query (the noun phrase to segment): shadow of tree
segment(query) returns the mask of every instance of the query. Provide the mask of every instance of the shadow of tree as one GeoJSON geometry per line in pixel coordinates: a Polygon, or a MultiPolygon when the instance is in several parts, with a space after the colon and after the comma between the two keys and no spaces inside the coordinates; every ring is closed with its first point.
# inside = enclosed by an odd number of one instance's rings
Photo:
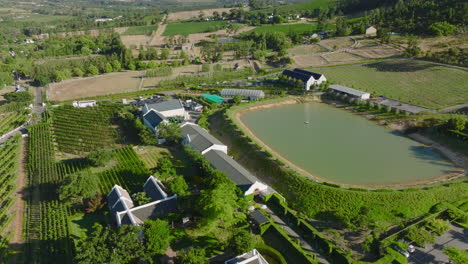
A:
{"type": "Polygon", "coordinates": [[[377,63],[362,65],[365,67],[372,68],[380,72],[414,72],[429,69],[437,66],[437,65],[429,63],[425,63],[409,60],[401,60],[397,61],[388,61],[377,63]]]}

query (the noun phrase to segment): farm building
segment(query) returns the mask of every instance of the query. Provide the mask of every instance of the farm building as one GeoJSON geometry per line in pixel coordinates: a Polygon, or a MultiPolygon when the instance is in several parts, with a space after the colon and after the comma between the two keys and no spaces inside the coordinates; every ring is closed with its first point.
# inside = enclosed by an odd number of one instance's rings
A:
{"type": "Polygon", "coordinates": [[[200,97],[205,100],[211,103],[220,104],[224,102],[224,98],[220,96],[211,94],[202,94],[200,97]]]}
{"type": "Polygon", "coordinates": [[[227,153],[227,146],[223,144],[217,139],[210,134],[203,128],[195,124],[187,122],[181,125],[181,133],[183,137],[183,143],[184,145],[188,144],[194,149],[200,152],[202,155],[209,151],[214,149],[227,153]]]}
{"type": "Polygon", "coordinates": [[[330,89],[334,91],[342,94],[346,94],[349,96],[350,96],[364,100],[366,100],[370,98],[370,93],[365,92],[351,88],[339,85],[330,85],[330,89]]]}
{"type": "Polygon", "coordinates": [[[243,97],[242,98],[250,100],[256,100],[261,99],[265,97],[265,93],[261,90],[241,89],[222,89],[220,93],[222,97],[231,97],[239,95],[243,97]]]}
{"type": "Polygon", "coordinates": [[[143,191],[146,193],[147,197],[151,199],[151,202],[139,206],[135,206],[133,201],[128,192],[119,185],[115,185],[107,196],[108,204],[112,217],[114,217],[115,222],[119,227],[124,224],[133,225],[140,225],[144,223],[144,221],[157,218],[167,214],[175,212],[177,209],[177,195],[169,196],[167,195],[161,182],[152,176],[150,176],[143,186],[143,191]]]}
{"type": "Polygon", "coordinates": [[[184,51],[189,51],[193,48],[193,44],[191,43],[185,43],[181,45],[181,49],[184,51]]]}
{"type": "Polygon", "coordinates": [[[158,112],[167,118],[170,117],[177,117],[175,116],[185,117],[186,113],[183,105],[180,100],[168,100],[170,101],[165,101],[154,103],[148,104],[148,103],[144,105],[143,110],[143,114],[145,114],[151,110],[158,112]]]}
{"type": "Polygon", "coordinates": [[[224,152],[217,150],[210,150],[204,154],[204,155],[214,168],[220,171],[225,173],[237,186],[244,194],[245,196],[253,194],[257,195],[269,188],[266,184],[259,182],[257,178],[224,152]]]}
{"type": "Polygon", "coordinates": [[[168,122],[166,118],[163,115],[156,111],[152,109],[149,110],[151,111],[146,112],[143,116],[143,120],[144,124],[148,127],[154,132],[156,132],[157,128],[157,126],[161,123],[166,123],[168,122]]]}
{"type": "Polygon", "coordinates": [[[210,163],[214,168],[223,172],[243,191],[244,195],[256,194],[260,194],[265,196],[274,193],[275,191],[267,185],[261,182],[233,159],[227,155],[227,146],[222,143],[207,132],[207,131],[195,124],[187,122],[181,125],[181,133],[184,137],[183,142],[184,145],[188,145],[202,154],[210,163]]]}
{"type": "Polygon", "coordinates": [[[73,101],[72,105],[76,108],[93,107],[97,105],[97,102],[95,100],[92,100],[88,101],[73,101]]]}
{"type": "Polygon", "coordinates": [[[377,33],[377,29],[376,28],[372,26],[367,26],[369,27],[366,27],[365,31],[365,35],[375,35],[377,33]]]}
{"type": "Polygon", "coordinates": [[[308,71],[296,68],[293,71],[289,70],[284,70],[282,74],[295,80],[301,80],[303,84],[303,88],[307,90],[307,91],[311,89],[309,88],[314,85],[320,85],[321,83],[326,81],[326,80],[325,76],[321,74],[308,71]]]}
{"type": "Polygon", "coordinates": [[[259,252],[255,249],[252,250],[239,256],[238,256],[232,259],[225,261],[225,264],[269,264],[259,252]]]}

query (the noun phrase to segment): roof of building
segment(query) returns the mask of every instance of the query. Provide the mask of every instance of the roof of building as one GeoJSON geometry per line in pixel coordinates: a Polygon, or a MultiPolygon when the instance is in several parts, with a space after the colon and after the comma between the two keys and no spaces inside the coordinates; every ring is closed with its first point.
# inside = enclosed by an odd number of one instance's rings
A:
{"type": "Polygon", "coordinates": [[[341,92],[356,96],[360,96],[368,94],[370,95],[370,93],[365,92],[351,88],[339,85],[330,85],[330,89],[332,89],[341,92]]]}
{"type": "Polygon", "coordinates": [[[185,109],[180,101],[181,100],[170,100],[168,101],[159,102],[155,103],[147,104],[146,103],[147,109],[153,109],[156,111],[161,112],[179,109],[185,109]]]}
{"type": "Polygon", "coordinates": [[[259,252],[255,249],[252,250],[236,257],[225,262],[225,264],[268,264],[268,263],[259,252]]]}
{"type": "Polygon", "coordinates": [[[157,112],[153,110],[148,111],[143,117],[153,128],[157,127],[158,125],[166,119],[163,115],[158,112],[157,112]]]}
{"type": "Polygon", "coordinates": [[[223,96],[231,96],[240,95],[244,97],[250,97],[261,98],[265,97],[265,93],[261,90],[241,89],[222,89],[220,93],[223,96]]]}
{"type": "Polygon", "coordinates": [[[109,208],[114,211],[119,211],[120,208],[125,208],[126,205],[129,209],[133,207],[133,202],[128,192],[120,186],[119,185],[115,185],[110,192],[107,197],[108,203],[109,208]]]}
{"type": "Polygon", "coordinates": [[[256,224],[261,224],[269,222],[269,220],[262,212],[258,210],[254,210],[251,214],[252,218],[258,223],[256,224]]]}
{"type": "Polygon", "coordinates": [[[297,68],[296,68],[292,71],[296,72],[310,76],[311,76],[316,80],[318,80],[322,75],[323,74],[312,72],[305,70],[297,68]]]}
{"type": "Polygon", "coordinates": [[[187,124],[182,125],[181,130],[181,132],[184,137],[187,136],[189,137],[191,146],[196,150],[200,152],[201,152],[207,149],[213,145],[225,145],[206,131],[206,130],[195,124],[185,123],[187,124]]]}
{"type": "Polygon", "coordinates": [[[224,98],[220,96],[212,94],[203,94],[199,97],[201,97],[208,101],[209,102],[219,104],[223,102],[224,102],[224,98]]]}
{"type": "Polygon", "coordinates": [[[210,150],[204,155],[214,168],[225,173],[243,192],[247,191],[258,179],[254,176],[242,166],[233,159],[223,152],[218,150],[210,150]]]}
{"type": "Polygon", "coordinates": [[[177,212],[177,201],[176,196],[171,196],[163,200],[151,202],[151,203],[136,207],[130,210],[133,215],[139,219],[145,221],[151,219],[157,218],[167,214],[177,212]]]}
{"type": "Polygon", "coordinates": [[[163,189],[162,183],[156,179],[152,176],[150,176],[147,180],[143,186],[143,189],[147,196],[149,198],[153,201],[161,200],[167,198],[167,194],[166,193],[163,189]]]}

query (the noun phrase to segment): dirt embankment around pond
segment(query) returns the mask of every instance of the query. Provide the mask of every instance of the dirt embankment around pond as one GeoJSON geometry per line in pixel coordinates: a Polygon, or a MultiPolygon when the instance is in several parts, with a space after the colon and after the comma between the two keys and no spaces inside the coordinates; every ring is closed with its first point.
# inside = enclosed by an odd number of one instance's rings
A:
{"type": "MultiPolygon", "coordinates": [[[[316,97],[307,98],[301,97],[287,97],[279,100],[273,100],[258,104],[252,104],[251,106],[235,110],[231,115],[234,119],[239,128],[246,132],[249,137],[262,148],[270,152],[273,156],[278,158],[284,162],[286,166],[291,168],[297,172],[317,182],[326,182],[340,185],[344,187],[366,188],[370,189],[385,188],[405,188],[426,185],[436,184],[460,178],[465,177],[468,170],[468,159],[462,155],[454,151],[447,147],[437,143],[418,134],[411,134],[406,136],[422,144],[430,146],[457,166],[456,172],[444,174],[436,177],[414,181],[396,184],[379,184],[359,185],[345,184],[338,182],[331,181],[313,174],[294,163],[273,149],[259,138],[253,132],[241,119],[242,115],[248,112],[262,109],[266,109],[285,105],[309,102],[321,102],[323,101],[316,97]]],[[[392,124],[387,126],[387,128],[400,132],[401,130],[401,126],[393,126],[392,124]]],[[[370,116],[360,114],[365,118],[369,119],[372,117],[370,116]]]]}

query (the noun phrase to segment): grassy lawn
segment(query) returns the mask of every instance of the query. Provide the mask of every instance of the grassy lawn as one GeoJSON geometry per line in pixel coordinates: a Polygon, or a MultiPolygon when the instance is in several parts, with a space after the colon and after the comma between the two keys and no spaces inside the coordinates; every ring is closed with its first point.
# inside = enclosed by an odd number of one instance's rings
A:
{"type": "Polygon", "coordinates": [[[69,219],[70,227],[70,233],[72,238],[77,239],[82,239],[86,238],[93,229],[92,227],[96,223],[106,223],[108,219],[101,213],[95,212],[97,213],[84,214],[86,213],[81,213],[72,217],[69,219]]]}
{"type": "Polygon", "coordinates": [[[316,69],[317,72],[324,74],[331,83],[339,84],[372,93],[375,96],[382,95],[394,99],[433,109],[445,108],[454,105],[464,103],[468,101],[468,72],[460,69],[441,66],[426,62],[401,60],[395,60],[366,65],[354,65],[342,67],[316,69]]]}
{"type": "Polygon", "coordinates": [[[176,23],[168,24],[162,36],[185,35],[197,33],[211,32],[216,31],[223,28],[227,23],[226,21],[209,21],[205,22],[192,22],[176,23]]]}
{"type": "Polygon", "coordinates": [[[132,26],[127,29],[123,34],[124,35],[150,35],[157,29],[157,25],[146,25],[142,26],[132,26]]]}
{"type": "Polygon", "coordinates": [[[167,157],[170,158],[171,156],[167,150],[167,149],[155,146],[139,146],[136,152],[145,165],[146,168],[151,169],[156,167],[159,159],[167,157]]]}

